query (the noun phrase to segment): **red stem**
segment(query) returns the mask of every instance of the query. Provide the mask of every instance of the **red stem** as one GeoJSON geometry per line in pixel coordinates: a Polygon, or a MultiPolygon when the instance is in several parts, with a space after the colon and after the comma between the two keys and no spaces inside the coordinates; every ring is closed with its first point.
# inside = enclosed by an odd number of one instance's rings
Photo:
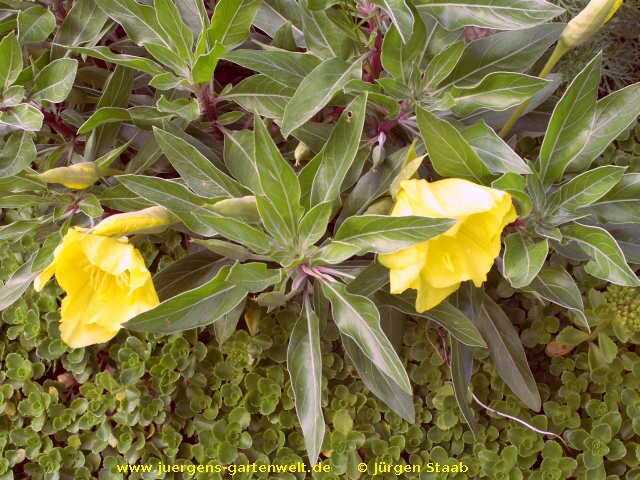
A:
{"type": "Polygon", "coordinates": [[[55,131],[64,136],[69,138],[73,138],[77,136],[77,132],[71,129],[61,121],[57,119],[54,114],[44,111],[46,112],[42,112],[44,116],[43,123],[54,129],[55,131]]]}

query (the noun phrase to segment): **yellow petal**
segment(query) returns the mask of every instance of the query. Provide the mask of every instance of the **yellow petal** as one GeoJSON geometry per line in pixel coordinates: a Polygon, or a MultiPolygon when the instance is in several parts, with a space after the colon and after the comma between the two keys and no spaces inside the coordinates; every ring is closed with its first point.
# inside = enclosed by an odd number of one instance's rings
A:
{"type": "Polygon", "coordinates": [[[91,273],[90,264],[78,243],[65,242],[67,243],[62,250],[57,259],[56,277],[59,285],[69,295],[74,295],[90,283],[91,273]]]}
{"type": "Polygon", "coordinates": [[[624,0],[616,0],[616,1],[609,14],[605,20],[604,23],[607,23],[612,17],[620,7],[623,3],[624,0]]]}
{"type": "Polygon", "coordinates": [[[439,288],[434,287],[427,282],[421,279],[419,287],[417,288],[418,292],[416,303],[416,311],[419,313],[426,311],[438,305],[454,292],[460,287],[460,282],[447,287],[439,288]]]}
{"type": "Polygon", "coordinates": [[[51,264],[36,277],[34,281],[34,288],[36,292],[40,292],[44,286],[51,278],[55,274],[56,270],[56,261],[54,260],[51,264]]]}
{"type": "Polygon", "coordinates": [[[135,268],[146,270],[144,263],[139,256],[134,255],[135,248],[131,245],[122,242],[117,239],[90,234],[85,234],[80,242],[81,247],[89,262],[104,271],[112,275],[119,275],[128,270],[135,268]]]}

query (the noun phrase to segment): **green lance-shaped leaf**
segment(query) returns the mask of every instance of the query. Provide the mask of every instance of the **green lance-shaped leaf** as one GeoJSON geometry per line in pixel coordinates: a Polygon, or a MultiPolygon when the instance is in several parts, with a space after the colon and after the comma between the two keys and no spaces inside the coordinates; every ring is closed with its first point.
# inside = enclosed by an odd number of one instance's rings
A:
{"type": "Polygon", "coordinates": [[[627,264],[623,253],[613,237],[605,230],[598,227],[575,224],[562,232],[565,237],[576,241],[584,252],[593,258],[585,267],[586,272],[596,277],[619,285],[640,286],[640,280],[627,264]]]}
{"type": "Polygon", "coordinates": [[[603,152],[608,145],[640,115],[640,83],[636,83],[616,92],[611,93],[596,103],[595,113],[589,130],[589,134],[586,142],[580,151],[570,162],[566,170],[579,171],[587,168],[595,158],[603,152]]]}
{"type": "Polygon", "coordinates": [[[92,114],[82,126],[78,129],[78,133],[81,134],[88,133],[102,125],[116,122],[131,121],[131,115],[127,109],[119,107],[102,107],[92,114]]]}
{"type": "Polygon", "coordinates": [[[330,202],[323,202],[313,207],[304,217],[300,223],[298,231],[301,251],[304,251],[322,238],[327,229],[328,224],[331,217],[332,210],[330,202]]]}
{"type": "Polygon", "coordinates": [[[264,193],[283,218],[291,235],[295,235],[297,231],[297,226],[305,210],[300,205],[300,186],[294,170],[283,158],[264,125],[257,116],[254,123],[255,163],[258,171],[260,184],[264,193]]]}
{"type": "Polygon", "coordinates": [[[333,58],[324,62],[317,67],[302,81],[285,110],[282,125],[282,132],[285,137],[298,127],[302,125],[327,104],[333,95],[339,91],[351,80],[360,78],[360,61],[350,63],[337,58],[333,58]]]}
{"type": "Polygon", "coordinates": [[[487,28],[506,30],[514,30],[546,23],[550,20],[564,13],[564,9],[543,0],[418,0],[415,4],[418,11],[434,16],[446,29],[453,30],[470,25],[474,25],[487,28]]]}
{"type": "Polygon", "coordinates": [[[242,81],[232,89],[229,93],[225,95],[226,99],[234,101],[242,106],[245,110],[251,110],[260,115],[269,118],[273,118],[279,123],[284,115],[285,108],[295,93],[295,89],[282,84],[265,75],[260,74],[250,76],[242,81]]]}
{"type": "Polygon", "coordinates": [[[534,293],[547,300],[557,304],[570,310],[576,315],[580,324],[589,330],[588,323],[584,313],[584,306],[580,292],[572,276],[560,266],[554,267],[543,267],[530,284],[521,288],[525,291],[534,293]]]}
{"type": "Polygon", "coordinates": [[[413,34],[408,38],[404,38],[396,23],[391,24],[390,28],[384,36],[381,55],[381,61],[385,70],[393,75],[394,79],[405,84],[409,84],[413,62],[416,62],[416,57],[420,57],[425,48],[427,37],[426,28],[419,14],[415,19],[413,34]]]}
{"type": "Polygon", "coordinates": [[[294,395],[296,410],[305,439],[305,446],[312,465],[316,463],[321,447],[325,429],[322,406],[322,361],[320,339],[320,323],[318,317],[306,301],[305,306],[292,331],[287,352],[287,365],[290,375],[292,388],[294,395]]]}
{"type": "Polygon", "coordinates": [[[79,45],[102,37],[103,28],[111,26],[111,22],[108,17],[97,4],[95,0],[77,0],[67,15],[54,37],[51,52],[51,60],[53,60],[64,57],[67,51],[67,47],[74,47],[79,45]]]}
{"type": "Polygon", "coordinates": [[[258,170],[256,163],[254,149],[254,137],[253,132],[244,130],[233,132],[225,130],[224,155],[224,161],[230,172],[240,183],[248,188],[256,195],[263,195],[264,193],[260,184],[258,170]]]}
{"type": "Polygon", "coordinates": [[[233,49],[243,43],[249,36],[251,25],[258,10],[260,8],[261,0],[221,0],[216,6],[207,35],[210,44],[212,45],[216,42],[220,43],[229,50],[233,49]]]}
{"type": "Polygon", "coordinates": [[[211,50],[208,53],[198,56],[192,70],[192,74],[193,82],[197,84],[200,83],[209,83],[214,77],[214,72],[221,56],[225,52],[226,48],[220,43],[215,43],[211,50]]]}
{"type": "Polygon", "coordinates": [[[383,371],[367,356],[353,339],[347,335],[341,333],[342,344],[363,382],[372,393],[383,401],[396,413],[408,422],[415,423],[415,407],[412,396],[409,392],[405,391],[393,378],[389,376],[383,371]]]}
{"type": "Polygon", "coordinates": [[[46,100],[50,102],[56,103],[64,101],[70,92],[74,82],[78,64],[77,60],[67,59],[58,59],[43,68],[36,78],[34,87],[31,91],[29,96],[30,100],[46,100]]]}
{"type": "Polygon", "coordinates": [[[592,203],[588,207],[579,209],[577,214],[589,214],[595,219],[604,223],[640,223],[640,174],[634,173],[622,175],[622,179],[601,198],[592,203]]]}
{"type": "Polygon", "coordinates": [[[482,120],[471,126],[466,127],[460,131],[462,136],[492,173],[503,173],[530,174],[531,170],[518,154],[517,154],[497,135],[495,131],[482,120]]]}
{"type": "Polygon", "coordinates": [[[206,198],[212,198],[220,196],[239,197],[250,195],[250,191],[239,184],[217,168],[193,146],[182,139],[158,128],[154,128],[154,134],[161,148],[171,163],[194,192],[206,198]]]}
{"type": "Polygon", "coordinates": [[[312,259],[311,266],[329,264],[338,264],[343,262],[353,256],[359,253],[360,249],[358,246],[334,240],[316,250],[312,259]]]}
{"type": "Polygon", "coordinates": [[[442,81],[450,75],[458,63],[464,51],[466,43],[463,39],[450,45],[438,53],[429,63],[424,74],[425,89],[429,91],[435,90],[442,81]]]}
{"type": "Polygon", "coordinates": [[[364,269],[348,284],[346,289],[348,293],[367,297],[390,282],[389,275],[389,269],[376,261],[373,261],[364,269]]]}
{"type": "Polygon", "coordinates": [[[18,77],[23,68],[23,61],[21,47],[13,31],[3,38],[0,44],[0,90],[4,90],[12,85],[18,77]]]}
{"type": "Polygon", "coordinates": [[[342,224],[334,236],[334,240],[351,244],[360,248],[360,255],[368,252],[383,253],[390,253],[422,243],[449,230],[456,223],[455,219],[432,218],[417,216],[395,217],[376,215],[352,216],[342,224]]]}
{"type": "Polygon", "coordinates": [[[83,47],[78,47],[70,48],[71,51],[127,67],[139,70],[153,76],[159,75],[165,73],[164,68],[157,63],[149,59],[125,54],[115,54],[107,47],[98,46],[93,48],[83,47]]]}
{"type": "Polygon", "coordinates": [[[455,127],[419,106],[416,108],[418,125],[434,168],[441,176],[463,178],[481,185],[491,174],[488,168],[455,127]]]}
{"type": "Polygon", "coordinates": [[[226,281],[235,285],[249,292],[260,292],[284,279],[285,273],[283,269],[269,270],[266,264],[262,263],[245,263],[247,264],[236,263],[231,269],[226,279],[226,281]]]}
{"type": "Polygon", "coordinates": [[[541,401],[535,380],[532,374],[520,339],[511,322],[501,308],[485,294],[479,314],[474,320],[474,323],[482,335],[487,344],[493,362],[500,376],[515,394],[530,408],[535,411],[540,411],[541,401]]]}
{"type": "Polygon", "coordinates": [[[487,109],[497,111],[502,111],[517,105],[533,96],[547,85],[550,81],[519,73],[497,72],[488,75],[475,85],[458,87],[454,85],[445,91],[455,99],[455,104],[451,109],[453,113],[459,116],[466,116],[480,109],[487,109]]]}
{"type": "Polygon", "coordinates": [[[411,316],[419,318],[423,318],[433,321],[447,330],[453,336],[466,345],[485,347],[486,345],[478,330],[464,314],[448,303],[444,302],[431,309],[421,313],[417,313],[415,309],[416,297],[416,292],[412,291],[407,291],[400,295],[390,294],[386,289],[379,289],[375,294],[375,300],[382,304],[390,306],[411,316]]]}
{"type": "Polygon", "coordinates": [[[407,43],[412,35],[414,28],[414,21],[417,21],[405,0],[375,0],[372,2],[380,6],[387,12],[398,32],[403,43],[407,43]]]}
{"type": "Polygon", "coordinates": [[[193,38],[193,34],[182,20],[179,12],[176,6],[172,0],[154,0],[154,5],[156,12],[157,22],[175,47],[175,52],[183,58],[189,60],[192,54],[193,38]]]}
{"type": "MultiPolygon", "coordinates": [[[[292,17],[299,16],[304,34],[304,39],[295,37],[298,45],[306,43],[306,49],[323,60],[338,59],[346,60],[358,53],[356,42],[351,38],[338,26],[339,22],[334,23],[328,16],[329,11],[312,11],[306,7],[308,1],[304,0],[299,0],[299,13],[295,12],[296,8],[291,8],[291,4],[296,4],[296,2],[292,2],[284,8],[291,11],[285,13],[287,20],[291,20],[295,26],[296,20],[292,17]]],[[[284,2],[276,2],[272,0],[271,4],[282,3],[284,2]]],[[[296,33],[294,29],[294,38],[296,33]]]]}
{"type": "Polygon", "coordinates": [[[176,6],[179,12],[180,16],[191,31],[194,38],[198,38],[203,30],[207,28],[209,24],[209,21],[203,0],[176,0],[176,6]]]}
{"type": "Polygon", "coordinates": [[[180,294],[161,303],[153,309],[137,316],[127,322],[124,327],[135,331],[169,333],[177,332],[211,324],[230,311],[246,298],[247,292],[239,287],[226,281],[230,267],[225,265],[214,278],[200,287],[180,294]]]}
{"type": "Polygon", "coordinates": [[[36,158],[36,148],[34,144],[34,133],[23,130],[10,135],[0,154],[0,177],[3,178],[16,175],[30,164],[36,158]]]}
{"type": "Polygon", "coordinates": [[[598,54],[578,75],[569,86],[561,99],[555,107],[540,150],[540,154],[536,166],[546,190],[555,181],[560,180],[566,167],[580,152],[586,144],[595,113],[598,86],[600,81],[602,60],[602,55],[598,54]]]}
{"type": "Polygon", "coordinates": [[[331,202],[333,209],[337,210],[341,204],[340,200],[341,186],[356,156],[360,143],[366,110],[367,94],[363,93],[355,98],[342,114],[321,154],[320,164],[313,181],[311,190],[310,203],[311,207],[326,202],[331,202]]]}
{"type": "Polygon", "coordinates": [[[331,302],[334,320],[343,334],[352,338],[365,355],[385,374],[396,381],[401,388],[407,392],[412,391],[408,377],[402,364],[391,344],[380,327],[380,319],[378,310],[371,300],[364,297],[348,294],[343,284],[323,282],[323,292],[331,302]]]}
{"type": "Polygon", "coordinates": [[[451,340],[451,367],[452,383],[454,388],[454,392],[459,408],[471,430],[475,439],[477,436],[477,424],[472,410],[469,405],[468,398],[468,393],[473,365],[473,347],[466,345],[453,337],[451,340]]]}
{"type": "Polygon", "coordinates": [[[515,233],[505,238],[504,269],[504,274],[514,288],[521,288],[529,285],[538,274],[543,265],[549,250],[548,242],[546,239],[540,242],[535,243],[527,242],[525,238],[519,233],[515,233]]]}
{"type": "Polygon", "coordinates": [[[26,10],[19,12],[17,20],[18,26],[18,42],[23,45],[30,42],[38,42],[46,39],[53,31],[56,25],[56,20],[54,15],[51,11],[40,6],[35,6],[26,10]]]}
{"type": "Polygon", "coordinates": [[[0,289],[0,310],[3,310],[11,305],[18,300],[40,272],[32,272],[32,265],[35,258],[35,255],[17,269],[0,289]]]}
{"type": "Polygon", "coordinates": [[[42,127],[44,116],[40,110],[31,105],[25,103],[21,103],[5,112],[0,112],[0,123],[17,127],[23,130],[32,131],[39,131],[42,127]]]}

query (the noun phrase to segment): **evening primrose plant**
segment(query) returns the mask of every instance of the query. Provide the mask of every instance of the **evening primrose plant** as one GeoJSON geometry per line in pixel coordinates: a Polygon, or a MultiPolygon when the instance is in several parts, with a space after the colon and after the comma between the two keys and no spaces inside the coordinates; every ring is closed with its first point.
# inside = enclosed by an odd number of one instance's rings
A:
{"type": "MultiPolygon", "coordinates": [[[[79,0],[54,6],[11,4],[0,21],[0,123],[4,135],[0,160],[0,208],[35,208],[38,216],[13,220],[0,227],[0,240],[15,241],[30,233],[40,247],[24,260],[0,290],[0,308],[11,308],[33,283],[38,292],[51,287],[52,275],[62,289],[60,318],[50,323],[58,347],[77,349],[69,368],[78,373],[90,362],[82,347],[115,355],[124,369],[126,381],[144,388],[146,422],[173,408],[177,378],[176,369],[189,372],[195,386],[202,387],[197,364],[209,355],[197,335],[209,328],[229,362],[217,357],[204,365],[219,376],[221,403],[271,417],[282,397],[295,412],[309,462],[315,464],[322,455],[353,462],[366,441],[339,422],[361,398],[351,391],[341,392],[340,410],[326,405],[325,387],[331,366],[348,358],[365,387],[390,409],[389,424],[415,423],[419,415],[415,381],[442,383],[439,368],[406,366],[399,353],[406,326],[418,321],[428,337],[413,341],[416,359],[440,341],[442,366],[450,370],[446,408],[436,421],[451,429],[457,407],[474,439],[481,432],[472,405],[515,418],[484,404],[480,386],[470,384],[475,354],[489,356],[508,396],[539,413],[544,399],[509,311],[509,297],[518,294],[544,306],[561,306],[562,326],[586,334],[594,367],[606,385],[616,379],[604,371],[617,359],[598,309],[577,285],[590,281],[596,293],[611,285],[638,287],[638,175],[600,156],[640,115],[640,83],[598,99],[602,56],[596,56],[557,98],[560,79],[552,74],[554,51],[575,46],[594,33],[620,6],[615,2],[594,2],[569,25],[552,22],[563,10],[545,1],[469,0],[455,3],[429,2],[220,0],[216,5],[198,0],[119,1],[79,0]],[[141,338],[183,334],[192,340],[171,346],[146,374],[141,365],[149,355],[143,342],[117,340],[124,329],[141,338]],[[263,351],[272,352],[275,365],[245,390],[231,381],[237,369],[252,368],[263,351]],[[465,41],[464,29],[472,25],[501,31],[473,42],[465,41]],[[326,358],[327,342],[339,342],[341,359],[326,358]]],[[[249,423],[240,411],[233,427],[211,426],[218,456],[229,464],[252,447],[242,432],[249,423]]],[[[524,457],[532,458],[545,447],[539,435],[557,436],[526,416],[510,440],[524,457]]],[[[113,432],[120,453],[136,459],[139,443],[128,424],[113,432]]],[[[173,458],[180,450],[176,425],[165,425],[162,440],[173,458]]],[[[261,441],[273,451],[285,445],[280,433],[265,426],[261,441]]],[[[500,472],[510,476],[515,465],[511,450],[503,454],[500,472]]],[[[206,424],[214,414],[204,401],[192,407],[206,412],[193,423],[206,424]]],[[[56,425],[72,428],[73,415],[62,412],[56,425]]],[[[98,355],[105,373],[115,363],[98,355]]],[[[18,366],[29,360],[11,357],[18,366]]]]}

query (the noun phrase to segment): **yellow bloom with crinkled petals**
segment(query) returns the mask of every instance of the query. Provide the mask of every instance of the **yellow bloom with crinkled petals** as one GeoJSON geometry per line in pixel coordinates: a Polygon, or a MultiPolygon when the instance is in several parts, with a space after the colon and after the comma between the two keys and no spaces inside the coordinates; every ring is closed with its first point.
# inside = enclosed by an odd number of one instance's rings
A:
{"type": "Polygon", "coordinates": [[[74,349],[105,342],[113,338],[125,322],[137,315],[155,307],[159,302],[150,274],[139,251],[123,240],[85,233],[71,228],[54,253],[54,261],[34,281],[35,290],[39,292],[54,274],[60,286],[68,295],[62,300],[60,329],[62,340],[74,349]]]}
{"type": "Polygon", "coordinates": [[[422,312],[433,308],[460,287],[462,281],[472,280],[478,288],[484,282],[501,248],[501,234],[505,226],[518,218],[510,195],[502,191],[478,185],[463,179],[446,179],[431,183],[423,180],[403,180],[391,216],[408,216],[415,215],[436,218],[454,218],[459,220],[450,230],[425,242],[394,253],[378,255],[380,263],[390,269],[390,293],[399,294],[409,288],[418,290],[416,310],[422,312]]]}

